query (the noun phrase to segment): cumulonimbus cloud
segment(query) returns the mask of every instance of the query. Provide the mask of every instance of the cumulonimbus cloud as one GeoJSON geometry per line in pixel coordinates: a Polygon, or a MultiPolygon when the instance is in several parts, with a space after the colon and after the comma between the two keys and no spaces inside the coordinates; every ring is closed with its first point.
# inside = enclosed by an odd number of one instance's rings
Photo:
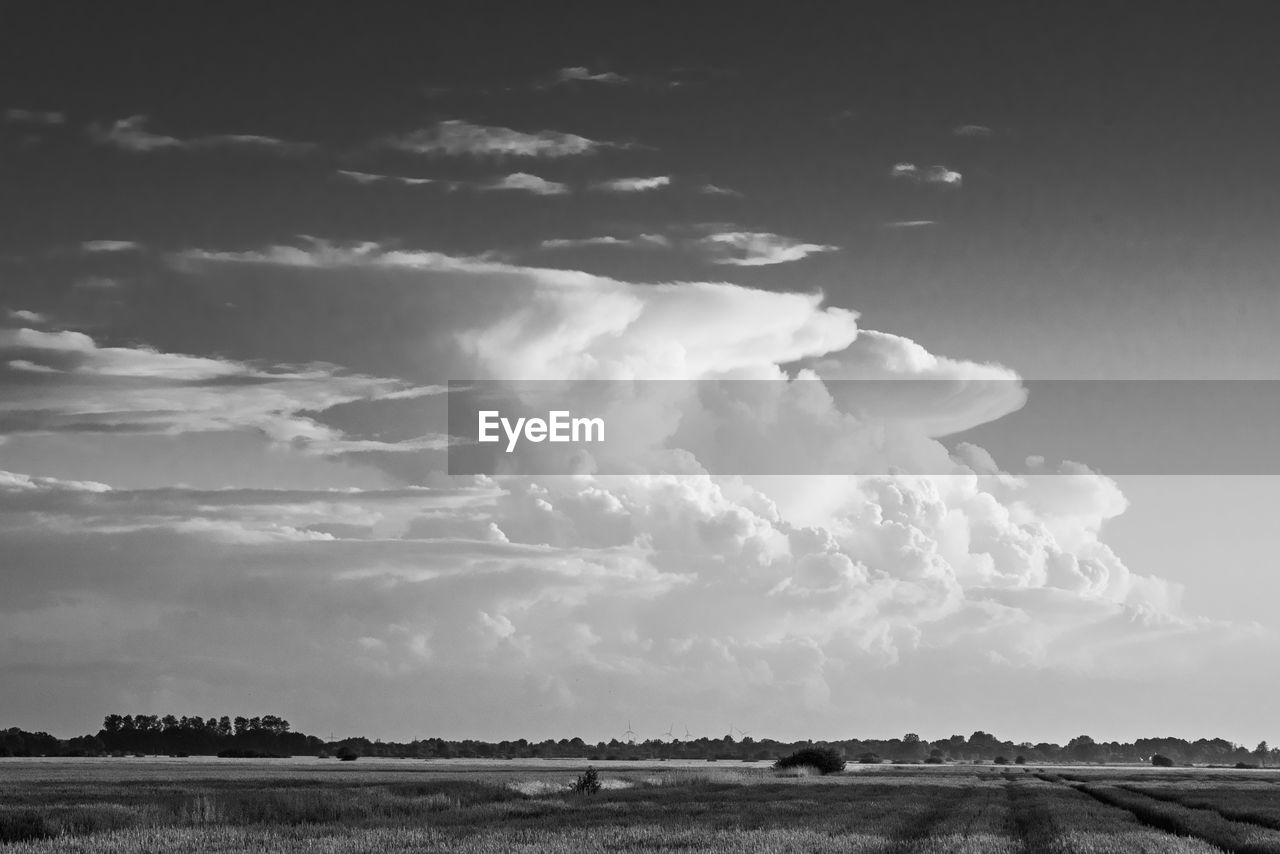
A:
{"type": "Polygon", "coordinates": [[[435,155],[556,158],[592,154],[599,150],[617,144],[598,141],[574,134],[548,130],[525,132],[502,126],[485,126],[457,119],[440,121],[433,126],[406,133],[384,137],[377,143],[382,147],[419,154],[435,155]]]}
{"type": "Polygon", "coordinates": [[[214,134],[182,138],[153,132],[148,128],[149,120],[145,115],[134,115],[107,125],[96,123],[88,127],[89,136],[98,143],[133,153],[146,153],[168,150],[190,151],[228,149],[263,152],[281,155],[305,154],[315,150],[316,146],[312,143],[291,141],[269,136],[250,134],[214,134]]]}
{"type": "MultiPolygon", "coordinates": [[[[948,449],[933,437],[1018,406],[1016,374],[1003,367],[940,357],[907,338],[859,328],[857,312],[827,303],[821,294],[758,290],[716,282],[642,283],[435,252],[315,241],[246,251],[191,250],[180,260],[195,274],[232,278],[252,264],[254,280],[304,290],[326,282],[325,304],[359,305],[379,286],[416,289],[416,322],[439,370],[477,379],[760,379],[742,395],[706,400],[677,418],[657,400],[635,400],[637,443],[688,456],[690,474],[440,478],[442,484],[389,490],[122,490],[103,483],[0,474],[0,527],[10,556],[48,569],[19,575],[6,594],[30,605],[0,622],[0,649],[34,648],[60,666],[86,655],[149,662],[159,649],[190,662],[207,688],[232,697],[251,679],[259,692],[313,659],[280,644],[280,600],[295,603],[287,638],[327,650],[314,675],[368,686],[380,707],[436,690],[444,725],[465,728],[481,704],[521,707],[502,723],[562,732],[641,701],[664,716],[697,698],[758,713],[772,732],[788,733],[798,707],[808,727],[837,725],[874,678],[896,705],[918,695],[919,681],[996,688],[1035,673],[1122,677],[1174,695],[1189,667],[1258,639],[1253,629],[1187,616],[1176,583],[1132,571],[1103,541],[1104,526],[1127,506],[1115,482],[1080,465],[1014,477],[977,448],[948,449]],[[800,430],[798,444],[822,454],[940,455],[937,476],[706,476],[698,461],[721,451],[724,418],[744,416],[800,430]],[[839,397],[835,380],[924,379],[916,393],[867,405],[839,397]],[[137,633],[128,626],[180,621],[183,632],[137,633]],[[201,620],[185,619],[195,591],[201,591],[201,620]],[[208,662],[253,662],[224,674],[208,662]]],[[[56,371],[33,399],[42,418],[110,412],[150,420],[156,399],[189,416],[255,423],[254,412],[293,419],[343,395],[414,392],[402,384],[362,376],[335,391],[338,369],[251,368],[221,359],[105,349],[83,335],[26,331],[0,338],[3,354],[56,371]],[[220,384],[268,389],[288,404],[226,398],[220,384]],[[192,379],[219,391],[206,403],[189,396],[192,379]],[[152,392],[144,407],[120,372],[152,392]]],[[[734,453],[779,454],[746,434],[734,453]]],[[[121,675],[132,691],[154,682],[154,672],[121,675]]]]}

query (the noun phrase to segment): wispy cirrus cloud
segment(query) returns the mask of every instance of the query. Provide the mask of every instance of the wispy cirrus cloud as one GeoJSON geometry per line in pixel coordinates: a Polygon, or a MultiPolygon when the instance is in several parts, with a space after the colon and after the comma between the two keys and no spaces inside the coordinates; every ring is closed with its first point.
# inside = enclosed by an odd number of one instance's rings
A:
{"type": "Polygon", "coordinates": [[[317,147],[311,143],[290,141],[268,136],[249,134],[216,134],[184,138],[152,132],[148,127],[149,121],[145,115],[134,115],[107,125],[96,123],[88,127],[89,136],[98,143],[133,153],[146,153],[168,150],[183,150],[188,151],[230,149],[265,152],[280,155],[293,155],[311,152],[317,147]]]}
{"type": "Polygon", "coordinates": [[[554,250],[590,247],[609,246],[635,248],[669,248],[673,245],[671,240],[664,235],[658,234],[643,233],[630,237],[618,237],[610,235],[595,236],[582,238],[564,238],[543,240],[540,244],[541,248],[554,250]]]}
{"type": "Polygon", "coordinates": [[[579,135],[547,130],[525,132],[506,127],[478,125],[462,120],[453,119],[439,122],[433,126],[402,134],[385,137],[377,143],[382,147],[419,154],[435,155],[507,157],[532,157],[555,158],[591,154],[605,147],[619,147],[616,143],[596,141],[579,135]]]}
{"type": "Polygon", "coordinates": [[[327,364],[262,368],[230,359],[164,352],[144,346],[106,347],[78,331],[45,331],[29,328],[9,328],[0,330],[0,435],[74,433],[180,433],[250,431],[311,454],[325,455],[377,451],[413,451],[447,446],[444,437],[427,436],[396,443],[350,436],[315,419],[315,415],[340,404],[377,400],[403,400],[440,393],[440,387],[420,387],[398,380],[347,373],[327,364]],[[14,383],[14,375],[27,378],[14,383]]]}
{"type": "Polygon", "coordinates": [[[901,220],[899,221],[892,221],[884,223],[883,227],[892,229],[917,228],[930,226],[938,224],[935,220],[901,220]]]}
{"type": "Polygon", "coordinates": [[[953,135],[963,137],[984,137],[993,135],[993,130],[986,126],[975,124],[966,124],[955,127],[952,131],[953,135]]]}
{"type": "Polygon", "coordinates": [[[960,172],[950,169],[946,166],[938,165],[922,168],[907,162],[901,162],[894,165],[890,171],[891,178],[907,180],[915,183],[932,184],[938,184],[958,188],[962,183],[962,176],[960,172]]]}
{"type": "Polygon", "coordinates": [[[477,185],[477,189],[484,191],[515,191],[544,196],[565,195],[571,191],[566,184],[547,180],[533,174],[521,172],[517,172],[477,185]]]}
{"type": "Polygon", "coordinates": [[[837,246],[807,243],[788,237],[768,232],[728,231],[709,234],[695,242],[711,262],[717,264],[743,266],[760,266],[799,261],[813,254],[839,250],[837,246]]]}
{"type": "Polygon", "coordinates": [[[66,115],[59,111],[44,111],[19,108],[10,108],[5,111],[4,120],[9,123],[48,126],[63,125],[66,121],[66,115]]]}
{"type": "Polygon", "coordinates": [[[626,177],[607,180],[598,182],[592,185],[592,189],[604,192],[623,193],[645,192],[663,188],[671,184],[671,178],[667,176],[649,176],[647,177],[626,177]]]}
{"type": "Polygon", "coordinates": [[[85,241],[80,244],[80,250],[89,253],[112,253],[142,250],[141,244],[133,241],[123,240],[101,239],[85,241]]]}
{"type": "Polygon", "coordinates": [[[430,178],[383,174],[341,169],[335,171],[335,175],[345,180],[363,185],[378,184],[395,184],[407,186],[421,186],[442,183],[438,179],[430,178]]]}

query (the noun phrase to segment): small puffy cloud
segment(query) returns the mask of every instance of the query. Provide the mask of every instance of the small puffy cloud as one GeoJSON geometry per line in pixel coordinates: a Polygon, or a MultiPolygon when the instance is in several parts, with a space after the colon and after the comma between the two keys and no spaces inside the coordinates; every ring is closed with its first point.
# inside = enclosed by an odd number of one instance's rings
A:
{"type": "Polygon", "coordinates": [[[43,324],[49,321],[46,315],[33,311],[20,309],[16,310],[11,309],[7,311],[7,315],[10,319],[26,323],[37,324],[43,324]]]}
{"type": "Polygon", "coordinates": [[[816,253],[836,251],[836,246],[806,243],[787,237],[767,232],[730,231],[710,234],[698,240],[697,244],[706,254],[712,263],[742,266],[761,266],[798,261],[816,253]]]}
{"type": "Polygon", "coordinates": [[[378,184],[382,183],[409,186],[417,186],[438,183],[437,179],[372,173],[349,170],[336,170],[334,174],[345,180],[364,185],[378,184]]]}
{"type": "Polygon", "coordinates": [[[120,240],[92,240],[83,242],[79,245],[81,250],[88,253],[112,253],[138,250],[142,248],[141,244],[132,241],[120,240]]]}
{"type": "Polygon", "coordinates": [[[908,180],[916,183],[933,184],[940,184],[953,187],[959,187],[962,182],[962,174],[939,164],[922,169],[911,163],[902,162],[894,165],[890,172],[890,177],[908,180]]]}
{"type": "Polygon", "coordinates": [[[555,158],[589,154],[612,144],[593,140],[574,134],[545,130],[534,132],[524,132],[501,126],[485,126],[455,119],[440,122],[433,126],[404,134],[386,137],[378,142],[383,147],[420,154],[464,155],[502,157],[507,156],[555,158]]]}
{"type": "Polygon", "coordinates": [[[502,177],[487,183],[480,184],[477,188],[483,191],[517,191],[546,196],[567,194],[569,190],[568,186],[562,183],[550,181],[529,173],[517,172],[502,177]]]}
{"type": "Polygon", "coordinates": [[[17,108],[12,108],[5,111],[4,118],[6,122],[18,124],[30,124],[48,126],[63,125],[66,120],[65,114],[58,111],[42,111],[17,108]]]}
{"type": "Polygon", "coordinates": [[[608,235],[580,238],[543,240],[540,245],[543,249],[564,249],[599,246],[611,246],[637,248],[668,248],[672,246],[671,240],[664,235],[644,233],[629,237],[619,237],[608,235]]]}
{"type": "Polygon", "coordinates": [[[631,82],[630,78],[613,72],[605,72],[591,73],[588,68],[579,66],[561,68],[555,75],[555,82],[559,83],[576,82],[589,82],[619,85],[631,82]]]}
{"type": "Polygon", "coordinates": [[[954,128],[952,132],[954,135],[962,137],[983,137],[990,136],[994,133],[991,128],[982,125],[972,124],[966,124],[954,128]]]}
{"type": "Polygon", "coordinates": [[[649,177],[630,177],[620,178],[598,182],[593,185],[593,189],[606,192],[625,193],[650,191],[671,185],[671,179],[667,176],[651,176],[649,177]]]}
{"type": "Polygon", "coordinates": [[[226,149],[254,150],[281,155],[292,155],[305,153],[314,150],[315,146],[310,143],[294,142],[268,136],[249,134],[216,134],[186,138],[156,133],[148,128],[148,117],[141,115],[134,115],[107,125],[96,123],[90,126],[88,131],[91,138],[100,143],[134,153],[146,153],[165,150],[184,150],[188,151],[226,149]]]}
{"type": "Polygon", "coordinates": [[[739,191],[711,183],[705,183],[699,187],[699,192],[705,195],[724,196],[741,197],[743,194],[739,191]]]}

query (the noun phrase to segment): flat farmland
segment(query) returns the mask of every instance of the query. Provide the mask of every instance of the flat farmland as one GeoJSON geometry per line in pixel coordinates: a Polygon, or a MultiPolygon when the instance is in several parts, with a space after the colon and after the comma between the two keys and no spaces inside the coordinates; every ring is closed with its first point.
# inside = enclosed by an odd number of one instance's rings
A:
{"type": "Polygon", "coordinates": [[[0,760],[0,852],[21,852],[411,852],[893,852],[1236,852],[1280,854],[1280,772],[1176,769],[950,766],[856,766],[837,776],[782,777],[762,763],[596,763],[603,789],[590,796],[568,790],[588,763],[571,761],[259,760],[131,758],[0,760]]]}

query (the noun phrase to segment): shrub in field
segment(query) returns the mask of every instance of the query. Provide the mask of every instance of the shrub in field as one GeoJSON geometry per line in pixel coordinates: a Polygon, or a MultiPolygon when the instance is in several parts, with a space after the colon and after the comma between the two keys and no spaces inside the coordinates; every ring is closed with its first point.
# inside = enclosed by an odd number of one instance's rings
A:
{"type": "Polygon", "coordinates": [[[354,761],[360,757],[351,747],[344,745],[337,750],[336,755],[339,760],[344,761],[354,761]]]}
{"type": "Polygon", "coordinates": [[[1026,758],[1022,755],[1018,755],[1015,759],[1015,764],[1020,765],[1026,765],[1026,758]]]}
{"type": "Polygon", "coordinates": [[[858,755],[857,760],[861,764],[880,764],[882,760],[880,756],[873,752],[865,752],[858,755]]]}
{"type": "Polygon", "coordinates": [[[572,791],[577,793],[590,795],[599,792],[602,787],[598,774],[594,768],[589,766],[584,773],[577,778],[572,787],[572,791]]]}
{"type": "Polygon", "coordinates": [[[931,755],[923,761],[927,764],[944,764],[945,762],[944,758],[940,755],[931,755]]]}
{"type": "Polygon", "coordinates": [[[1151,757],[1151,765],[1157,767],[1173,767],[1175,763],[1171,758],[1160,754],[1156,754],[1151,757]]]}
{"type": "Polygon", "coordinates": [[[1002,756],[998,756],[993,759],[995,765],[1008,765],[1009,761],[1006,757],[1002,756]]]}
{"type": "Polygon", "coordinates": [[[821,774],[839,773],[845,769],[846,762],[837,751],[831,748],[813,747],[807,747],[796,751],[788,756],[779,759],[773,764],[776,771],[805,766],[811,767],[821,774]]]}

